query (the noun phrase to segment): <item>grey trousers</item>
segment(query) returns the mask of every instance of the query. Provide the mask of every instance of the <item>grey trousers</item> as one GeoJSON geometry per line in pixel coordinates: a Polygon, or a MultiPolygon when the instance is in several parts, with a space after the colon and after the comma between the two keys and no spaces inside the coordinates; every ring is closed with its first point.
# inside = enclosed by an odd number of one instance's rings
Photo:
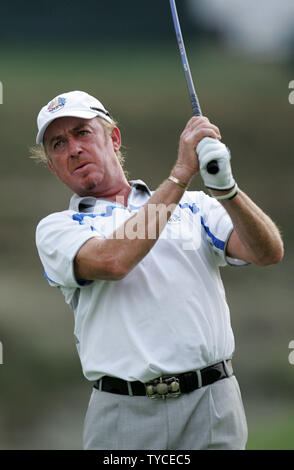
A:
{"type": "Polygon", "coordinates": [[[231,449],[240,450],[245,448],[247,437],[247,424],[238,383],[234,375],[207,386],[182,395],[178,398],[158,399],[151,399],[144,396],[131,396],[114,394],[93,389],[85,419],[84,430],[84,450],[170,450],[231,449]]]}

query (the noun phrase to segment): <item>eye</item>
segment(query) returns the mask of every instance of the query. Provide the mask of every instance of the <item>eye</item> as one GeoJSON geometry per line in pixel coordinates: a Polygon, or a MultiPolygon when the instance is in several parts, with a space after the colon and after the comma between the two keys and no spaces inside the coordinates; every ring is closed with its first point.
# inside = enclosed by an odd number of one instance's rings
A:
{"type": "Polygon", "coordinates": [[[63,140],[57,140],[54,145],[54,149],[61,147],[62,141],[63,140]]]}
{"type": "Polygon", "coordinates": [[[90,132],[86,130],[80,130],[79,133],[81,136],[84,136],[90,132]]]}

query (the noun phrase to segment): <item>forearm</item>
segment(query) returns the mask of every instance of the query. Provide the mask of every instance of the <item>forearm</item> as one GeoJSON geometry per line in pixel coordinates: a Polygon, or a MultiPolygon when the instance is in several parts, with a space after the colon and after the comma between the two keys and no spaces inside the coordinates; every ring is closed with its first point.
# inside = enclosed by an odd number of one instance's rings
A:
{"type": "Polygon", "coordinates": [[[124,271],[128,272],[139,262],[142,260],[155,244],[173,212],[183,195],[184,191],[180,186],[166,179],[158,188],[144,206],[120,228],[113,234],[113,240],[109,240],[109,250],[115,249],[124,271]]]}
{"type": "MultiPolygon", "coordinates": [[[[228,244],[227,255],[234,257],[244,259],[252,263],[263,266],[279,262],[283,256],[283,243],[278,229],[276,225],[243,191],[239,190],[237,196],[230,200],[220,201],[230,216],[234,226],[235,232],[228,244]]],[[[215,195],[221,194],[216,191],[210,191],[215,195]]]]}

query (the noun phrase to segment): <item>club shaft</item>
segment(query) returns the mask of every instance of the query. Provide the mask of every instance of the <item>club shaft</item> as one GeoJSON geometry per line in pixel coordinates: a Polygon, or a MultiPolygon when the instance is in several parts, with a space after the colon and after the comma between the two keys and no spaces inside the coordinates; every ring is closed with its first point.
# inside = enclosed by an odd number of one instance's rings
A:
{"type": "Polygon", "coordinates": [[[201,116],[202,114],[198,98],[196,94],[192,77],[186,52],[183,39],[180,25],[176,5],[174,0],[170,0],[170,4],[174,26],[178,43],[180,53],[183,67],[185,75],[190,97],[193,113],[196,116],[201,116]]]}
{"type": "MultiPolygon", "coordinates": [[[[170,4],[174,26],[183,66],[190,97],[190,99],[194,116],[202,116],[202,113],[197,95],[195,91],[194,85],[184,44],[175,1],[176,0],[170,0],[170,4]]],[[[211,174],[216,174],[219,170],[218,161],[214,160],[207,163],[207,171],[211,174]]]]}

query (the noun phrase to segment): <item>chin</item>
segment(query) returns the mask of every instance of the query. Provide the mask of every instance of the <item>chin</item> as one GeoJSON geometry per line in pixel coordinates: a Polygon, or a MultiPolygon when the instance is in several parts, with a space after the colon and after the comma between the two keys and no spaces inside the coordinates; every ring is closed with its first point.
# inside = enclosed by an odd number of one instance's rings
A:
{"type": "Polygon", "coordinates": [[[88,180],[83,183],[85,184],[80,185],[76,190],[75,192],[81,196],[87,196],[92,194],[97,191],[101,182],[99,178],[99,181],[98,178],[96,179],[89,178],[88,180]]]}

